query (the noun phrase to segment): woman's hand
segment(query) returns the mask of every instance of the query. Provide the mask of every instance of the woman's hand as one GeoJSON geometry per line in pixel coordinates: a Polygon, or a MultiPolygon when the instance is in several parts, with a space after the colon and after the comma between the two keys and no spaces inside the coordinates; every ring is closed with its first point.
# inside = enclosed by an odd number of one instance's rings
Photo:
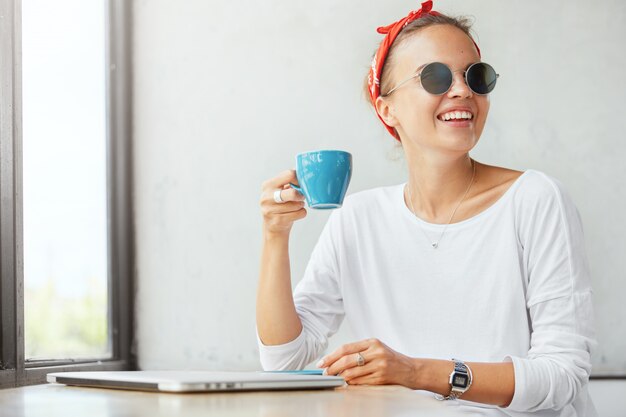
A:
{"type": "Polygon", "coordinates": [[[304,207],[304,196],[290,186],[290,181],[298,186],[297,178],[294,170],[287,170],[275,177],[264,182],[262,186],[262,192],[260,200],[260,204],[263,217],[263,227],[266,234],[288,235],[294,222],[307,216],[307,211],[304,207]],[[278,204],[273,197],[276,190],[280,190],[280,196],[283,202],[278,204]]]}
{"type": "Polygon", "coordinates": [[[348,384],[361,385],[379,385],[386,384],[401,385],[417,390],[418,364],[417,360],[396,352],[377,339],[368,339],[361,341],[344,345],[331,354],[326,356],[316,365],[320,368],[326,368],[326,374],[342,376],[348,384]],[[358,365],[359,353],[364,358],[364,365],[358,365]]]}

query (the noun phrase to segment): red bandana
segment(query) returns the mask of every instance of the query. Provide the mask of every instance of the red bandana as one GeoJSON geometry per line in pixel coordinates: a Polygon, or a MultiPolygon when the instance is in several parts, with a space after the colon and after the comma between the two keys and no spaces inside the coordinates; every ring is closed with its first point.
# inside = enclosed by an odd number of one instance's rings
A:
{"type": "MultiPolygon", "coordinates": [[[[376,100],[380,95],[380,84],[379,75],[380,75],[390,48],[401,31],[411,22],[423,16],[428,14],[437,16],[439,13],[431,10],[433,2],[429,0],[422,3],[420,9],[416,11],[412,11],[405,17],[387,26],[377,28],[377,32],[381,34],[385,34],[385,37],[381,43],[372,61],[368,78],[369,91],[371,100],[375,107],[376,100]]],[[[398,140],[400,140],[394,128],[387,125],[377,112],[378,116],[385,126],[388,131],[398,140]]],[[[480,57],[480,50],[472,38],[479,55],[480,57]]]]}

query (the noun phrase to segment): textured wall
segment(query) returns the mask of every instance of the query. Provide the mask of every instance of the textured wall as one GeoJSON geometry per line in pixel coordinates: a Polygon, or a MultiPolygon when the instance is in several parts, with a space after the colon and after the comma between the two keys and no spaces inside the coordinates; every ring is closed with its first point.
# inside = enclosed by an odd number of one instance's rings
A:
{"type": "MultiPolygon", "coordinates": [[[[142,368],[255,369],[259,368],[254,331],[254,309],[261,241],[261,220],[258,204],[261,181],[293,166],[294,155],[300,151],[330,147],[352,151],[355,163],[350,192],[405,181],[406,168],[393,143],[364,101],[360,87],[379,37],[374,29],[406,14],[417,1],[249,1],[136,1],[134,9],[134,118],[138,293],[137,298],[139,363],[142,368]]],[[[624,190],[626,117],[624,69],[626,65],[626,4],[620,0],[589,2],[553,0],[540,2],[462,1],[436,1],[434,9],[453,14],[469,14],[476,17],[475,29],[484,59],[501,73],[485,131],[473,155],[482,162],[519,169],[536,168],[560,179],[570,191],[583,217],[593,274],[600,349],[595,358],[595,373],[626,372],[623,294],[626,284],[624,190]]],[[[328,213],[312,212],[293,228],[291,248],[293,282],[299,280],[328,213]]],[[[330,346],[349,340],[349,331],[343,329],[330,346]]]]}

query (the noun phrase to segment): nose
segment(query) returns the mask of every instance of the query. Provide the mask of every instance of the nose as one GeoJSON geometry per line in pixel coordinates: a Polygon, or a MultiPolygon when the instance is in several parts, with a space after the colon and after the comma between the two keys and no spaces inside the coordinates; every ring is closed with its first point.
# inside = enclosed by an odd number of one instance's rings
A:
{"type": "Polygon", "coordinates": [[[467,84],[465,78],[465,71],[455,71],[453,74],[453,79],[452,84],[448,92],[448,97],[451,98],[459,97],[464,98],[470,98],[474,95],[472,91],[467,84]]]}

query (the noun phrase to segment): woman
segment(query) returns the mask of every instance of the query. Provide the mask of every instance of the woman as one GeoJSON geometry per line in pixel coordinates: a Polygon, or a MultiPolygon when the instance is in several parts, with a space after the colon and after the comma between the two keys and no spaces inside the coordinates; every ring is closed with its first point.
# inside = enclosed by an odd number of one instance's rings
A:
{"type": "Polygon", "coordinates": [[[289,235],[293,222],[307,216],[302,197],[288,183],[297,181],[293,170],[264,182],[261,203],[264,220],[264,241],[257,301],[257,327],[261,359],[264,369],[299,369],[319,358],[345,316],[358,339],[323,357],[316,365],[329,374],[343,376],[349,384],[396,384],[437,393],[439,399],[460,399],[461,406],[481,406],[489,416],[539,412],[546,416],[596,416],[586,388],[591,368],[590,352],[594,344],[589,270],[585,254],[582,225],[576,208],[560,182],[536,170],[519,171],[478,163],[468,155],[480,139],[489,109],[489,95],[498,77],[491,67],[480,62],[480,51],[472,39],[466,20],[447,17],[431,10],[432,2],[426,1],[421,9],[378,31],[386,35],[375,55],[368,79],[368,92],[377,114],[391,134],[401,143],[410,170],[407,183],[364,191],[347,196],[343,208],[332,213],[311,256],[305,275],[292,295],[288,251],[289,235]]]}

